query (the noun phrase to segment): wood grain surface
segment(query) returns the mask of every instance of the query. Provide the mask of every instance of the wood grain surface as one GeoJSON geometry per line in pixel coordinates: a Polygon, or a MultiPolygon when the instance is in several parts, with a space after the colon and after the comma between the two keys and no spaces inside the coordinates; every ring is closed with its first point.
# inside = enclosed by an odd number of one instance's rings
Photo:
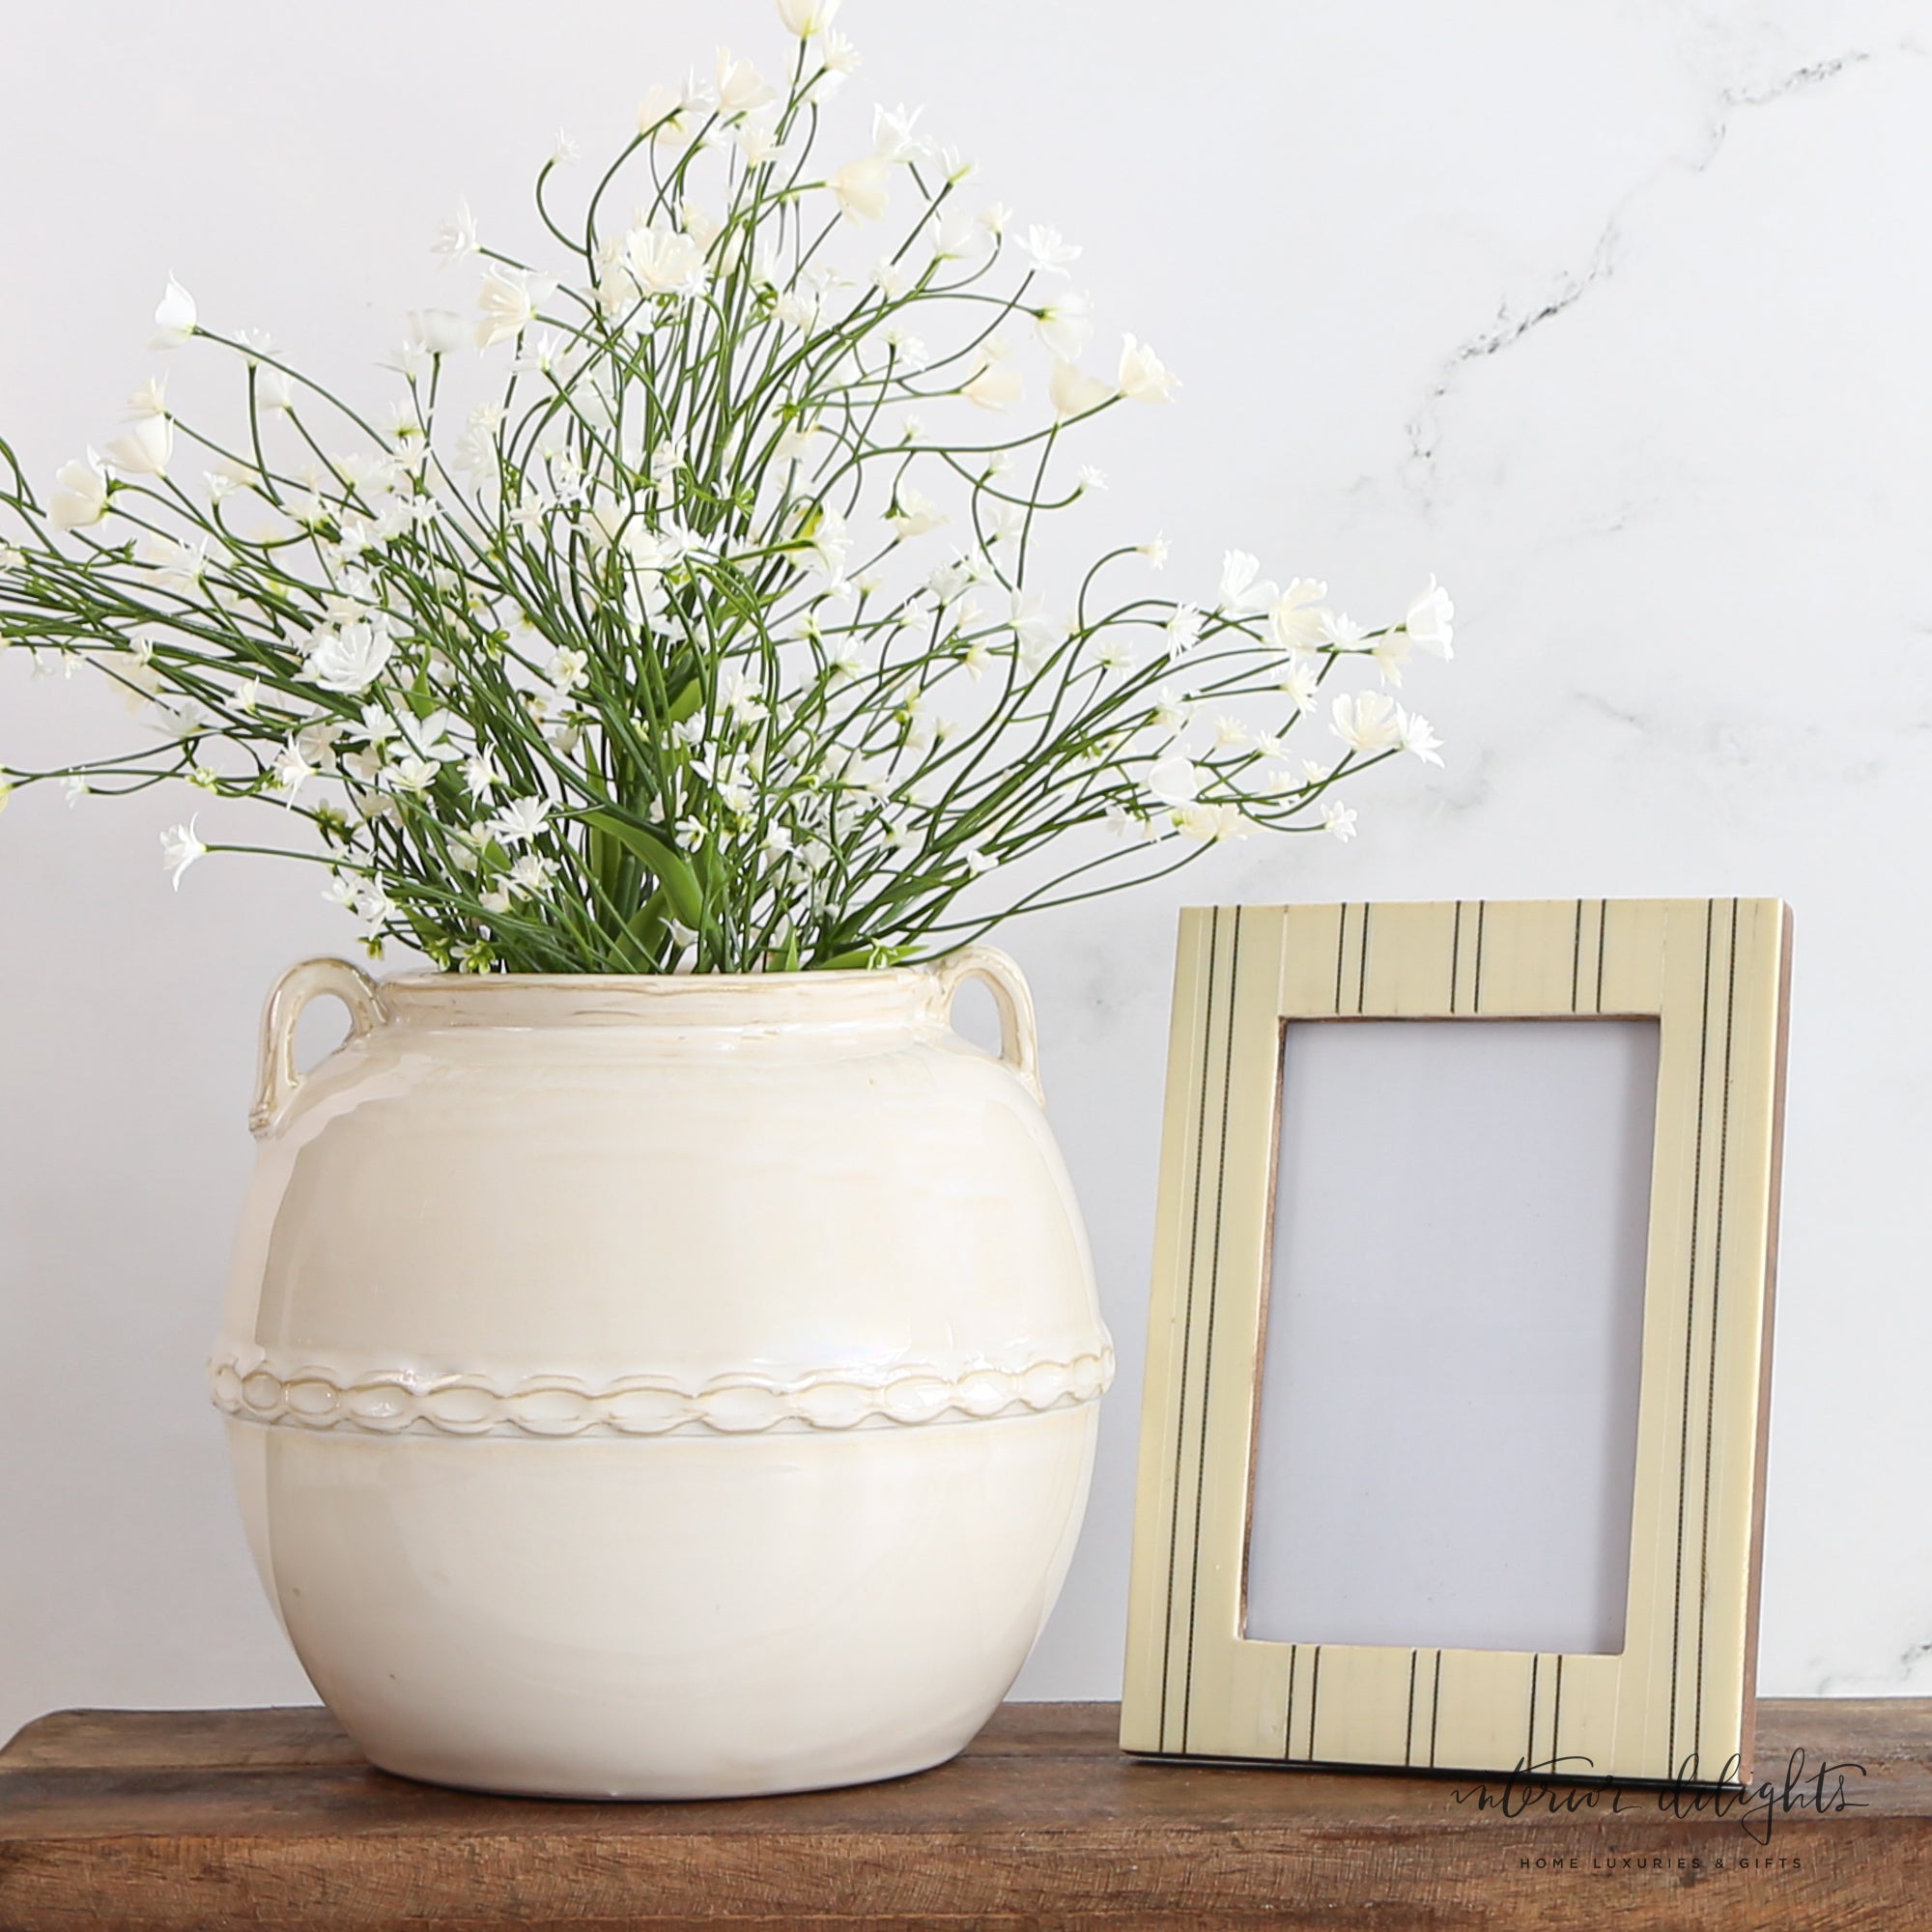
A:
{"type": "Polygon", "coordinates": [[[1456,1776],[1235,1768],[1132,1760],[1119,1754],[1114,1705],[1009,1704],[961,1758],[923,1776],[850,1790],[731,1803],[611,1804],[501,1799],[415,1784],[370,1769],[321,1709],[59,1713],[28,1725],[0,1755],[0,1929],[453,1928],[807,1928],[811,1932],[884,1932],[884,1928],[1661,1928],[1777,1927],[1779,1932],[1932,1927],[1932,1699],[1768,1701],[1760,1707],[1760,1786],[1719,1811],[1711,1793],[1531,1785],[1456,1776]]]}

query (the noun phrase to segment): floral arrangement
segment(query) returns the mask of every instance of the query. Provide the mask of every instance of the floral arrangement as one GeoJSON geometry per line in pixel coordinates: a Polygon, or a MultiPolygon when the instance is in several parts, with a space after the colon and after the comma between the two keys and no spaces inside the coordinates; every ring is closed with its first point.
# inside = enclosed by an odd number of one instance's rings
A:
{"type": "Polygon", "coordinates": [[[461,206],[436,246],[481,270],[474,318],[431,308],[411,315],[394,408],[373,419],[254,334],[214,328],[172,278],[156,315],[157,347],[207,346],[236,358],[246,406],[227,439],[175,416],[159,377],[132,397],[126,433],[62,469],[44,502],[0,441],[0,496],[20,527],[0,553],[0,641],[115,680],[152,727],[136,750],[51,771],[0,773],[0,789],[56,781],[73,798],[185,781],[214,800],[254,800],[271,827],[245,844],[202,836],[200,811],[162,838],[175,882],[207,852],[270,852],[318,862],[374,954],[394,939],[451,971],[736,972],[882,965],[943,952],[1010,915],[1130,884],[1258,829],[1353,833],[1338,785],[1400,753],[1439,764],[1435,733],[1389,694],[1414,651],[1450,656],[1452,606],[1433,579],[1398,622],[1369,631],[1329,607],[1320,582],[1268,582],[1252,554],[1229,552],[1212,596],[1164,601],[1133,582],[1166,561],[1161,540],[1110,548],[1062,590],[1042,587],[1042,523],[1100,487],[1091,469],[1065,473],[1068,439],[1104,411],[1167,400],[1176,379],[1132,334],[1101,375],[1085,363],[1094,323],[1061,234],[965,199],[972,164],[924,134],[918,112],[876,110],[869,146],[832,168],[815,161],[823,107],[857,63],[829,0],[778,0],[792,44],[781,85],[722,50],[710,79],[651,93],[634,137],[567,212],[557,186],[577,150],[562,138],[535,180],[546,264],[500,251],[461,206]],[[1350,693],[1324,689],[1350,660],[1379,681],[1350,693]]]}

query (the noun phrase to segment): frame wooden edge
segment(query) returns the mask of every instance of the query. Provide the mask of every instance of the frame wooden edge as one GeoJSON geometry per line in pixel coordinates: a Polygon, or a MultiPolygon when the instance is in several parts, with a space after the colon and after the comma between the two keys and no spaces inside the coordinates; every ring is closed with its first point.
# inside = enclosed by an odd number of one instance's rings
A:
{"type": "Polygon", "coordinates": [[[1746,1618],[1745,1686],[1739,1776],[1747,1783],[1754,1776],[1764,1528],[1766,1510],[1776,1279],[1779,1258],[1794,927],[1794,914],[1790,904],[1780,901],[1776,1039],[1775,1052],[1766,1259],[1762,1296],[1761,1334],[1746,1618]]]}

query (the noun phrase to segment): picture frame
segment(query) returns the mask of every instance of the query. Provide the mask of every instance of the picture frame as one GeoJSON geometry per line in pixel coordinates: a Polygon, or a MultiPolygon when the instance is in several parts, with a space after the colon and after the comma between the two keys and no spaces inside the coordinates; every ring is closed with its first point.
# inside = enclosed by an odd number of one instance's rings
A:
{"type": "MultiPolygon", "coordinates": [[[[1181,913],[1144,1394],[1121,1744],[1140,1756],[1724,1783],[1750,1776],[1757,1601],[1790,963],[1790,912],[1775,898],[1406,903],[1196,908],[1181,913]],[[1614,1642],[1553,1648],[1425,1641],[1428,1603],[1408,1641],[1327,1641],[1321,1629],[1249,1634],[1249,1586],[1258,1531],[1254,1509],[1271,1302],[1290,1292],[1276,1280],[1284,1078],[1299,1024],[1375,1021],[1642,1021],[1654,1026],[1654,1074],[1622,1510],[1597,1528],[1621,1549],[1614,1642]]],[[[1337,1479],[1317,1447],[1302,1455],[1298,1486],[1317,1492],[1337,1479]]],[[[1453,1462],[1453,1444],[1422,1440],[1408,1466],[1453,1462]]],[[[1486,1292],[1440,1279],[1417,1285],[1417,1295],[1486,1292]]],[[[1377,1522],[1360,1522],[1362,1548],[1387,1542],[1377,1522]]],[[[1361,1377],[1359,1406],[1375,1411],[1373,1380],[1361,1377]]],[[[1293,1577],[1297,1549],[1274,1566],[1293,1577]]]]}

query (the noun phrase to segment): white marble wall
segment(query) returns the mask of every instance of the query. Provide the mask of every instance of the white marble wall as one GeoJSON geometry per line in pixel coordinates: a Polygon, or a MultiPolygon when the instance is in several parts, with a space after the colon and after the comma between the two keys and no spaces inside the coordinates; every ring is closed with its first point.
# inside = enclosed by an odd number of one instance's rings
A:
{"type": "MultiPolygon", "coordinates": [[[[1492,0],[1480,9],[1383,0],[1088,7],[852,0],[844,20],[867,53],[856,95],[916,101],[985,164],[987,188],[1076,238],[1103,316],[1151,338],[1186,383],[1174,411],[1140,412],[1102,457],[1115,482],[1095,521],[1175,539],[1170,583],[1204,581],[1225,543],[1257,549],[1276,574],[1320,573],[1365,617],[1437,570],[1459,599],[1458,661],[1411,689],[1450,744],[1449,770],[1363,788],[1361,839],[1236,847],[1184,882],[1010,931],[1039,992],[1055,1114],[1087,1205],[1122,1363],[1080,1559],[1023,1689],[1034,1695],[1110,1696],[1117,1686],[1173,911],[1184,898],[1777,893],[1796,903],[1800,937],[1761,1669],[1767,1692],[1932,1690],[1932,1554],[1921,1478],[1932,1452],[1923,1166],[1932,1139],[1932,1029],[1916,1003],[1932,727],[1932,401],[1925,344],[1932,273],[1932,22],[1904,0],[1492,0]]],[[[199,1376],[249,1147],[242,1126],[256,1001],[281,963],[346,938],[306,879],[207,864],[173,896],[156,861],[162,811],[26,798],[0,826],[0,1732],[49,1705],[264,1701],[307,1695],[247,1570],[199,1376]]],[[[82,36],[49,11],[14,23],[0,137],[0,423],[43,472],[100,433],[142,370],[148,312],[170,268],[213,309],[339,359],[384,353],[403,308],[440,298],[423,242],[454,194],[506,208],[559,120],[588,142],[626,125],[645,83],[730,40],[755,54],[773,35],[762,4],[344,0],[327,11],[102,0],[82,36]]],[[[0,665],[0,763],[71,742],[113,704],[25,678],[0,665]]]]}

